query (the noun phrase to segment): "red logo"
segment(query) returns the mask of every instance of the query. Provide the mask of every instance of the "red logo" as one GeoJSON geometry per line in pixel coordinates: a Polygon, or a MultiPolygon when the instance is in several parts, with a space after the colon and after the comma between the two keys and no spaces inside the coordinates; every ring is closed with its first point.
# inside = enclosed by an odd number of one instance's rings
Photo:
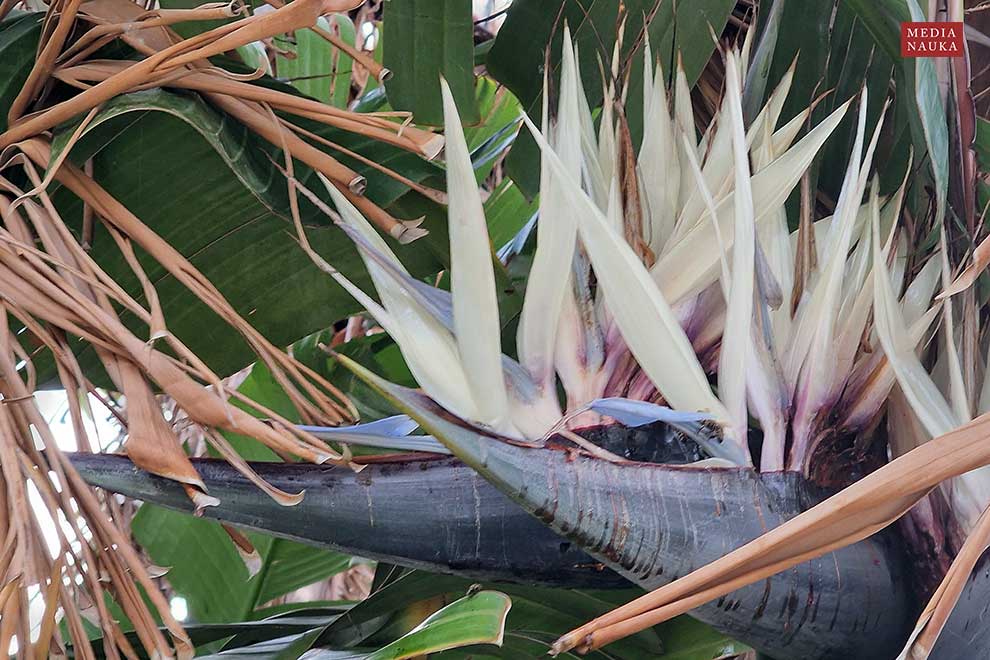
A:
{"type": "Polygon", "coordinates": [[[964,41],[964,26],[962,22],[903,22],[901,26],[901,56],[906,58],[925,57],[963,57],[964,41]]]}

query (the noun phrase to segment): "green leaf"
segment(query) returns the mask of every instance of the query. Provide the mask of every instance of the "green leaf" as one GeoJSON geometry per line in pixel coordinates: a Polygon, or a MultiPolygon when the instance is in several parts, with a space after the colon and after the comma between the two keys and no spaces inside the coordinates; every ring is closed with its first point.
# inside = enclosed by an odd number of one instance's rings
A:
{"type": "Polygon", "coordinates": [[[484,204],[488,227],[493,246],[498,250],[512,239],[526,224],[537,210],[538,205],[526,199],[512,180],[507,178],[502,181],[490,195],[484,204]]]}
{"type": "Polygon", "coordinates": [[[495,165],[516,140],[519,126],[520,106],[519,102],[504,86],[500,86],[487,76],[478,80],[476,96],[482,120],[477,126],[466,128],[464,134],[470,151],[476,178],[480,185],[489,176],[495,165]]]}
{"type": "Polygon", "coordinates": [[[981,171],[986,172],[990,171],[990,120],[982,118],[977,118],[976,129],[976,133],[974,145],[978,163],[978,167],[981,171]]]}
{"type": "MultiPolygon", "coordinates": [[[[304,94],[326,103],[331,99],[331,87],[335,81],[333,60],[336,49],[327,41],[311,29],[303,29],[294,31],[292,40],[276,38],[276,44],[282,51],[275,57],[275,74],[304,94]]],[[[327,31],[332,29],[326,18],[320,17],[317,22],[317,26],[327,31]]],[[[348,82],[350,69],[348,65],[348,82]]]]}
{"type": "Polygon", "coordinates": [[[482,591],[464,597],[434,613],[408,634],[367,656],[367,660],[401,660],[424,654],[433,653],[449,649],[479,644],[501,645],[506,618],[512,603],[507,595],[498,591],[482,591]]]}
{"type": "Polygon", "coordinates": [[[320,581],[348,569],[351,565],[351,557],[283,539],[270,539],[260,534],[250,536],[259,550],[265,539],[270,543],[261,571],[256,579],[260,579],[255,596],[253,608],[300,588],[320,581]]]}
{"type": "Polygon", "coordinates": [[[312,647],[314,641],[319,636],[320,628],[314,628],[306,632],[268,640],[254,644],[214,654],[199,656],[205,660],[235,660],[239,659],[252,660],[297,660],[312,647]]]}
{"type": "Polygon", "coordinates": [[[748,125],[758,114],[764,103],[770,71],[773,61],[780,28],[782,11],[785,5],[785,0],[777,0],[770,5],[769,10],[762,9],[758,18],[760,33],[759,40],[749,64],[743,91],[743,107],[745,120],[748,125]]]}
{"type": "Polygon", "coordinates": [[[239,621],[253,608],[253,586],[248,581],[248,571],[229,538],[218,523],[150,505],[143,505],[132,520],[132,534],[154,563],[170,569],[166,577],[177,594],[186,599],[190,614],[194,621],[215,623],[239,621]]]}
{"type": "MultiPolygon", "coordinates": [[[[549,45],[553,75],[559,70],[563,24],[567,22],[580,53],[580,73],[591,108],[601,105],[602,85],[598,59],[610,63],[615,37],[620,0],[514,0],[486,60],[489,73],[513,92],[530,115],[538,117],[542,87],[545,48],[549,45]]],[[[623,55],[631,58],[627,115],[634,143],[638,145],[642,123],[642,45],[634,42],[643,25],[643,18],[659,8],[648,29],[655,56],[659,58],[666,72],[671,72],[676,51],[681,53],[690,86],[694,84],[714,50],[709,27],[717,34],[721,32],[735,3],[731,0],[694,0],[689,4],[650,0],[622,1],[626,14],[625,38],[623,55]]],[[[507,172],[529,199],[538,191],[539,153],[529,135],[524,131],[517,140],[507,160],[507,172]]]]}
{"type": "Polygon", "coordinates": [[[861,19],[876,41],[890,58],[900,58],[900,23],[911,20],[910,11],[905,0],[843,0],[861,19]]]}
{"type": "MultiPolygon", "coordinates": [[[[272,163],[281,160],[277,151],[197,97],[156,90],[125,95],[108,103],[73,151],[73,159],[92,158],[95,179],[159,235],[189,259],[217,287],[240,314],[276,345],[286,345],[358,310],[352,299],[311,263],[296,242],[291,225],[286,185],[272,163]]],[[[169,329],[222,376],[246,366],[254,357],[239,335],[154,262],[139,252],[143,266],[158,290],[169,329]]],[[[368,286],[368,278],[349,240],[303,198],[301,208],[310,241],[318,252],[361,286],[368,286]]],[[[412,178],[422,179],[437,169],[413,155],[367,139],[321,127],[322,134],[381,163],[400,168],[412,178]]],[[[92,255],[106,271],[140,301],[143,297],[140,284],[121,257],[109,235],[99,228],[94,237],[92,255]]],[[[366,167],[355,167],[368,177],[371,196],[380,204],[388,206],[408,190],[366,167]]],[[[397,250],[413,273],[421,275],[436,271],[441,266],[419,242],[397,250]]],[[[55,201],[70,227],[79,231],[81,205],[75,197],[61,190],[55,201]]],[[[84,349],[84,367],[91,371],[97,363],[90,349],[84,349]]],[[[296,175],[306,183],[312,172],[300,165],[296,175]]],[[[66,126],[56,138],[56,149],[72,130],[66,126]]],[[[53,372],[40,369],[45,379],[53,372]]]]}
{"type": "MultiPolygon", "coordinates": [[[[217,643],[223,640],[240,640],[242,647],[278,638],[309,633],[316,629],[320,629],[336,619],[347,608],[321,607],[313,607],[324,603],[318,600],[311,603],[294,603],[280,606],[288,615],[273,617],[264,620],[227,623],[192,623],[186,622],[183,626],[193,645],[201,651],[205,648],[215,647],[217,643]]],[[[140,643],[140,638],[131,628],[130,624],[123,620],[118,606],[106,594],[106,600],[112,616],[122,621],[122,627],[128,639],[137,647],[140,643]]],[[[83,625],[90,634],[89,639],[95,642],[94,647],[101,648],[102,631],[83,619],[83,625]]],[[[63,620],[60,624],[63,629],[63,633],[68,639],[68,631],[63,620]]],[[[168,634],[168,628],[159,625],[159,630],[164,634],[168,634]]]]}
{"type": "Polygon", "coordinates": [[[947,204],[949,165],[949,144],[947,119],[939,90],[934,58],[900,58],[899,42],[900,24],[906,21],[928,21],[917,0],[845,0],[889,57],[900,62],[901,73],[898,79],[897,89],[904,89],[904,100],[909,98],[913,101],[909,120],[913,130],[918,134],[916,141],[927,149],[936,193],[938,221],[944,216],[947,204]]]}
{"type": "Polygon", "coordinates": [[[519,122],[520,103],[511,92],[488,77],[480,77],[477,81],[475,93],[476,100],[482,120],[475,126],[465,127],[464,132],[465,138],[474,161],[477,150],[489,140],[508,126],[519,122]]]}
{"type": "MultiPolygon", "coordinates": [[[[260,621],[250,621],[215,624],[186,624],[184,627],[194,645],[198,647],[220,640],[233,637],[243,640],[244,646],[286,636],[309,632],[321,625],[326,625],[340,614],[335,612],[322,613],[318,616],[311,612],[294,616],[282,616],[260,621]]],[[[291,604],[297,611],[301,608],[299,602],[291,604]]]]}
{"type": "MultiPolygon", "coordinates": [[[[488,657],[509,659],[539,657],[547,652],[551,643],[561,634],[642,594],[641,590],[633,589],[610,592],[596,592],[530,587],[505,584],[482,584],[483,587],[497,588],[510,596],[513,604],[506,623],[504,642],[502,649],[467,649],[444,652],[436,657],[448,660],[488,657]]],[[[371,596],[349,610],[347,614],[329,624],[318,645],[340,648],[346,646],[366,645],[388,634],[393,622],[406,616],[407,610],[416,609],[414,604],[444,594],[449,596],[463,594],[472,584],[467,579],[407,570],[372,592],[371,596]]],[[[650,629],[610,645],[607,649],[584,656],[593,660],[640,660],[659,656],[663,648],[656,632],[650,629]]]]}
{"type": "Polygon", "coordinates": [[[746,645],[731,639],[706,625],[688,616],[681,616],[655,627],[656,631],[662,641],[665,652],[662,657],[666,660],[707,660],[740,656],[751,650],[746,645]]]}
{"type": "MultiPolygon", "coordinates": [[[[767,90],[774,88],[796,58],[795,72],[790,93],[782,111],[781,121],[789,120],[823,94],[829,92],[819,103],[809,123],[814,125],[847,100],[854,97],[866,86],[869,93],[867,125],[874,126],[888,94],[894,62],[876,42],[868,27],[848,0],[812,3],[788,2],[782,12],[767,90]]],[[[812,173],[812,182],[833,199],[837,199],[854,137],[855,122],[853,118],[846,118],[823,148],[812,173]]],[[[893,166],[887,168],[899,184],[903,169],[893,166]]],[[[888,130],[894,130],[897,122],[887,121],[888,130]]],[[[891,156],[878,154],[878,162],[891,156]]]]}
{"type": "Polygon", "coordinates": [[[354,605],[355,601],[341,600],[320,600],[315,601],[284,603],[254,610],[248,617],[250,621],[260,621],[268,619],[278,619],[283,617],[306,616],[311,616],[317,613],[338,614],[344,613],[354,605]]]}
{"type": "MultiPolygon", "coordinates": [[[[915,65],[914,92],[935,183],[937,207],[935,223],[940,225],[947,207],[949,166],[949,144],[947,120],[940,92],[934,58],[904,58],[906,68],[915,65]]],[[[926,15],[919,6],[916,0],[906,0],[913,21],[927,21],[926,15]]]]}
{"type": "Polygon", "coordinates": [[[463,122],[474,124],[480,119],[474,95],[473,52],[473,29],[471,4],[462,0],[390,0],[385,3],[384,21],[388,26],[388,38],[384,43],[384,65],[394,73],[386,87],[390,103],[394,109],[412,111],[416,123],[438,125],[443,123],[439,83],[441,75],[448,81],[463,122]]]}
{"type": "Polygon", "coordinates": [[[463,578],[445,575],[436,575],[420,571],[391,568],[390,573],[397,575],[372,591],[371,595],[351,608],[346,615],[328,625],[319,638],[317,645],[330,648],[354,647],[361,644],[383,629],[390,620],[395,618],[412,604],[446,593],[463,593],[471,583],[463,578]]]}
{"type": "MultiPolygon", "coordinates": [[[[353,59],[345,53],[338,50],[334,57],[333,75],[331,88],[332,92],[330,103],[338,108],[346,108],[350,100],[350,89],[352,80],[353,64],[353,59]]],[[[333,14],[332,19],[332,27],[343,41],[353,46],[356,42],[356,31],[352,20],[345,14],[333,14]]]]}
{"type": "Polygon", "coordinates": [[[244,620],[256,608],[273,599],[302,587],[324,579],[349,568],[351,557],[283,539],[252,533],[248,535],[262,559],[261,571],[252,579],[230,539],[218,523],[151,505],[143,505],[135,516],[132,525],[132,534],[155,564],[169,568],[167,577],[175,592],[186,599],[190,614],[195,621],[220,623],[244,620]]]}
{"type": "Polygon", "coordinates": [[[0,24],[0,133],[7,129],[7,110],[19,92],[34,64],[40,31],[42,14],[15,12],[0,24]]]}
{"type": "MultiPolygon", "coordinates": [[[[320,637],[326,625],[313,625],[311,630],[241,646],[203,657],[229,660],[233,658],[273,658],[293,660],[305,653],[309,660],[402,660],[455,648],[485,644],[501,645],[506,616],[511,606],[510,597],[498,591],[482,591],[464,597],[431,614],[412,630],[378,650],[311,650],[320,637]]],[[[293,617],[280,624],[278,619],[261,622],[270,626],[274,623],[285,628],[295,623],[297,617],[293,617]]]]}
{"type": "MultiPolygon", "coordinates": [[[[288,82],[301,93],[341,108],[346,107],[349,97],[353,61],[351,57],[335,48],[332,44],[310,28],[294,31],[291,40],[275,39],[281,51],[275,58],[275,73],[279,78],[288,82]]],[[[342,40],[353,45],[355,40],[355,28],[349,17],[343,14],[335,14],[318,19],[317,26],[328,32],[336,32],[342,40]]]]}

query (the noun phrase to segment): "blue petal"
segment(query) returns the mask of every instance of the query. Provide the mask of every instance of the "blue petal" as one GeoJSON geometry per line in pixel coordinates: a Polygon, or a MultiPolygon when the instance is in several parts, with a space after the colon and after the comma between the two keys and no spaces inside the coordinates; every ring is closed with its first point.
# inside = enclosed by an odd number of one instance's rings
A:
{"type": "Polygon", "coordinates": [[[321,439],[329,441],[370,447],[403,451],[413,451],[444,454],[450,454],[449,450],[431,436],[414,436],[410,435],[419,425],[407,415],[397,415],[368,423],[341,427],[297,425],[298,429],[312,434],[321,439]]]}
{"type": "Polygon", "coordinates": [[[596,412],[612,417],[625,426],[636,427],[656,422],[661,422],[674,425],[687,424],[694,424],[711,419],[711,415],[705,413],[677,411],[668,407],[648,402],[632,400],[619,397],[609,397],[595,400],[587,404],[587,408],[596,412]]]}
{"type": "Polygon", "coordinates": [[[336,427],[297,425],[299,429],[321,437],[325,436],[329,439],[336,435],[371,435],[385,437],[401,437],[408,436],[418,427],[418,423],[406,415],[396,415],[375,421],[356,425],[336,427]]]}

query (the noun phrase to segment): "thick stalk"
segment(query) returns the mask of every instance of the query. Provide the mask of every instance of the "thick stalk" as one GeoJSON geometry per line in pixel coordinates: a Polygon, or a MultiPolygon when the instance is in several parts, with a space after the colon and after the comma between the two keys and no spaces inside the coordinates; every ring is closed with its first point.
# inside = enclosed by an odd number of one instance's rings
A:
{"type": "MultiPolygon", "coordinates": [[[[518,446],[474,428],[444,412],[424,395],[383,381],[348,360],[346,365],[411,417],[493,485],[552,528],[619,573],[647,589],[654,589],[720,557],[817,503],[823,494],[794,472],[760,475],[747,468],[695,468],[634,462],[612,463],[561,449],[518,446]]],[[[900,651],[917,610],[903,567],[901,549],[889,533],[883,533],[809,561],[692,611],[692,615],[776,658],[892,658],[900,651]]]]}
{"type": "MultiPolygon", "coordinates": [[[[468,467],[454,459],[410,460],[368,465],[359,474],[345,467],[329,467],[310,464],[251,463],[253,469],[264,479],[279,489],[294,493],[306,490],[302,502],[290,508],[276,503],[224,460],[192,459],[210,494],[220,500],[220,506],[202,509],[203,516],[346,553],[436,572],[454,573],[481,580],[501,580],[571,587],[602,588],[627,587],[629,583],[527,514],[468,467]]],[[[86,482],[130,497],[180,511],[191,512],[193,507],[180,484],[140,470],[125,455],[70,454],[74,466],[86,482]]]]}

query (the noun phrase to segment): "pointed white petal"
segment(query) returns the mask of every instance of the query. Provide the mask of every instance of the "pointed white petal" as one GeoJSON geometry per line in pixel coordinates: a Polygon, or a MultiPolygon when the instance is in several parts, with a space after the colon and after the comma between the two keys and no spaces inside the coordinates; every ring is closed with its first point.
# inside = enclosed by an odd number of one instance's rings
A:
{"type": "Polygon", "coordinates": [[[786,124],[774,132],[771,139],[772,143],[772,150],[775,156],[784,152],[789,148],[806,123],[811,113],[810,109],[806,109],[799,113],[786,124]]]}
{"type": "Polygon", "coordinates": [[[690,89],[688,85],[686,74],[684,70],[682,57],[678,53],[677,64],[677,73],[675,81],[675,115],[679,130],[687,136],[693,148],[697,148],[697,139],[693,108],[690,95],[690,89]]]}
{"type": "MultiPolygon", "coordinates": [[[[541,155],[540,217],[537,227],[537,245],[531,269],[517,333],[517,346],[520,362],[539,386],[548,392],[554,389],[554,365],[555,347],[563,302],[568,289],[570,271],[576,243],[577,227],[568,199],[546,163],[546,155],[541,155]]],[[[562,73],[562,87],[569,98],[573,94],[576,74],[573,58],[569,55],[570,43],[569,33],[565,27],[562,73]]],[[[559,125],[565,131],[573,130],[576,125],[575,103],[561,103],[559,125]]],[[[572,140],[567,148],[568,156],[573,158],[576,150],[572,140]]],[[[549,124],[545,113],[543,125],[546,136],[549,124]]]]}
{"type": "MultiPolygon", "coordinates": [[[[949,398],[953,409],[958,419],[968,421],[973,418],[969,405],[969,398],[966,388],[956,341],[952,302],[951,296],[943,299],[943,321],[941,329],[945,348],[945,357],[949,380],[949,398]]],[[[948,252],[945,228],[943,224],[940,228],[940,241],[942,285],[943,289],[949,286],[951,282],[951,271],[948,258],[948,252]]]]}
{"type": "Polygon", "coordinates": [[[334,270],[330,275],[371,314],[398,345],[413,376],[422,388],[443,407],[462,418],[473,420],[477,418],[477,411],[468,393],[467,384],[452,337],[448,331],[430,315],[419,307],[412,298],[389,286],[384,286],[379,295],[393,307],[391,311],[380,305],[343,275],[334,270]]]}
{"type": "Polygon", "coordinates": [[[732,256],[732,280],[728,301],[726,320],[718,371],[719,394],[730,415],[732,435],[743,451],[747,451],[747,435],[746,374],[751,348],[754,286],[755,240],[755,223],[749,165],[741,103],[741,88],[735,55],[729,52],[726,59],[726,95],[729,100],[729,112],[723,119],[727,119],[732,133],[732,151],[734,159],[734,237],[732,256]]]}
{"type": "Polygon", "coordinates": [[[931,303],[933,295],[941,274],[941,264],[939,259],[932,257],[925,264],[909,285],[901,303],[902,313],[906,324],[910,325],[926,313],[931,303]]]}
{"type": "Polygon", "coordinates": [[[508,401],[502,372],[500,326],[492,261],[493,257],[481,200],[457,109],[446,81],[441,80],[445,124],[448,206],[448,225],[450,237],[451,269],[451,285],[456,340],[464,372],[468,375],[468,386],[482,422],[500,430],[506,430],[509,425],[508,401]]]}
{"type": "MultiPolygon", "coordinates": [[[[854,432],[865,429],[879,413],[896,381],[894,372],[882,351],[878,350],[869,356],[862,357],[855,367],[856,371],[855,380],[850,381],[839,409],[845,410],[844,417],[838,428],[854,432]]],[[[908,339],[914,347],[922,344],[939,312],[940,303],[924,313],[908,327],[908,339]]],[[[871,272],[870,286],[874,285],[871,272]]]]}
{"type": "MultiPolygon", "coordinates": [[[[727,121],[713,121],[708,138],[702,170],[707,188],[720,203],[724,194],[723,188],[730,182],[733,158],[732,153],[731,131],[727,121]]],[[[695,187],[687,197],[680,202],[681,208],[677,222],[678,226],[673,238],[674,242],[700,223],[704,209],[704,201],[695,187]]],[[[717,117],[728,117],[728,99],[724,98],[717,117]]]]}
{"type": "Polygon", "coordinates": [[[582,165],[591,196],[600,208],[604,209],[607,202],[608,187],[611,176],[611,160],[608,161],[608,170],[599,159],[599,151],[591,108],[586,96],[584,85],[580,76],[578,47],[574,45],[574,61],[573,92],[577,100],[578,123],[580,127],[580,141],[582,153],[582,165]]]}
{"type": "Polygon", "coordinates": [[[883,252],[880,246],[879,223],[875,222],[873,227],[874,275],[874,316],[877,335],[903,393],[925,428],[933,438],[953,430],[961,423],[941,394],[915,353],[915,346],[897,304],[883,252]]]}
{"type": "Polygon", "coordinates": [[[673,123],[670,116],[662,69],[657,65],[654,82],[650,86],[649,102],[645,104],[648,112],[644,116],[643,138],[637,163],[639,174],[643,184],[641,189],[648,222],[644,220],[644,235],[654,255],[659,253],[673,232],[677,214],[680,179],[679,150],[675,142],[673,123]]]}
{"type": "MultiPolygon", "coordinates": [[[[849,247],[856,225],[856,219],[861,203],[865,181],[861,181],[861,162],[866,123],[866,89],[861,101],[855,142],[844,179],[839,201],[829,231],[818,278],[810,295],[806,294],[796,314],[792,341],[783,357],[783,368],[789,387],[793,391],[804,368],[809,386],[821,390],[816,383],[831,388],[831,361],[822,366],[826,372],[817,371],[817,366],[808,365],[809,355],[819,360],[831,348],[834,324],[849,247]]],[[[804,412],[805,423],[815,413],[811,409],[804,412]]]]}
{"type": "MultiPolygon", "coordinates": [[[[674,245],[668,245],[668,249],[652,268],[652,274],[667,300],[675,304],[689,295],[700,291],[717,279],[718,253],[712,248],[716,244],[713,227],[707,219],[696,226],[674,245]]],[[[847,102],[830,115],[783,155],[752,177],[752,185],[755,217],[758,223],[783,203],[828,137],[838,124],[848,107],[847,102]]],[[[726,246],[731,245],[733,238],[733,202],[731,196],[718,201],[718,220],[726,246]]]]}
{"type": "MultiPolygon", "coordinates": [[[[796,62],[796,58],[771,94],[766,104],[760,111],[752,123],[751,130],[757,129],[753,136],[752,149],[757,150],[763,147],[769,147],[772,154],[773,141],[765,138],[773,135],[792,83],[796,62]],[[765,129],[758,128],[761,124],[765,124],[765,129]],[[764,144],[768,141],[772,144],[764,144]]],[[[797,116],[800,117],[806,114],[803,112],[797,116]]]]}
{"type": "MultiPolygon", "coordinates": [[[[678,63],[675,84],[674,114],[676,121],[676,127],[675,134],[684,138],[677,138],[675,146],[678,150],[678,154],[681,164],[677,199],[678,201],[677,213],[680,217],[681,208],[695,190],[695,178],[683,159],[686,157],[685,150],[689,150],[694,157],[699,158],[697,147],[698,141],[690,92],[683,66],[682,58],[678,54],[678,63]],[[682,144],[686,140],[688,146],[682,144]]],[[[677,230],[675,226],[675,235],[677,230]]]]}
{"type": "Polygon", "coordinates": [[[770,310],[770,314],[775,344],[782,347],[787,345],[792,327],[791,304],[794,276],[794,252],[792,248],[785,209],[781,207],[774,212],[760,225],[758,235],[767,258],[767,262],[779,286],[783,303],[776,309],[770,310]]]}
{"type": "Polygon", "coordinates": [[[647,270],[622,236],[612,231],[606,217],[580,188],[579,184],[528,119],[523,117],[547,158],[547,162],[564,185],[572,202],[582,240],[587,249],[609,308],[632,353],[669,404],[676,409],[709,412],[723,423],[727,416],[724,407],[714,396],[689,342],[669,306],[652,281],[647,270]]]}

